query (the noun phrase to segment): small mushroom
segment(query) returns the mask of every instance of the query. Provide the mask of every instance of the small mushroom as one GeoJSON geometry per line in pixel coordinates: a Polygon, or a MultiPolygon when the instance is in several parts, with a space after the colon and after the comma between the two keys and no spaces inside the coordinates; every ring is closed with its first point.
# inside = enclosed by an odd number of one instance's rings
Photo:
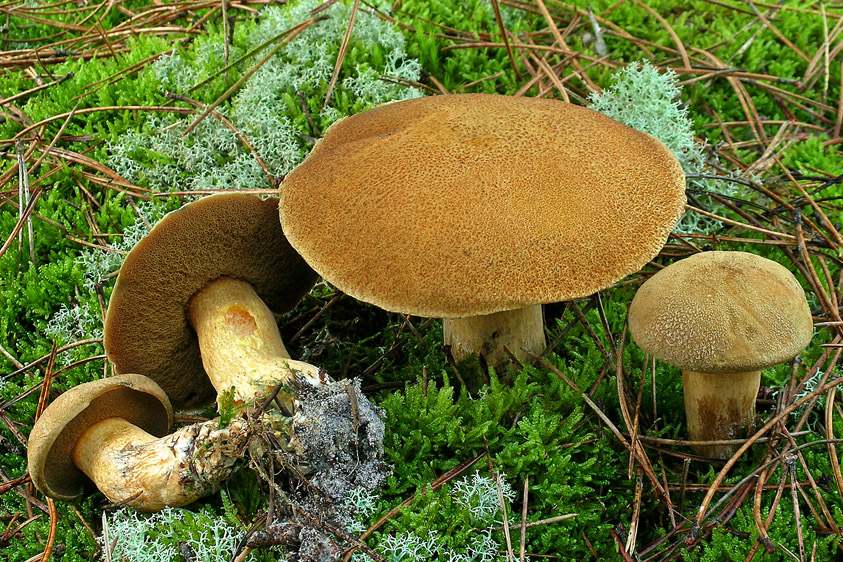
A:
{"type": "MultiPolygon", "coordinates": [[[[774,261],[746,252],[711,251],[697,254],[674,263],[656,273],[640,287],[629,307],[628,317],[631,336],[640,348],[659,359],[682,370],[686,415],[690,440],[703,441],[735,439],[747,436],[755,426],[755,402],[760,383],[760,370],[792,359],[810,343],[813,331],[812,318],[803,290],[789,270],[774,261]]],[[[735,445],[702,445],[693,448],[699,455],[726,460],[738,449],[735,445]]]]}
{"type": "Polygon", "coordinates": [[[280,188],[280,219],[290,243],[321,276],[347,294],[390,311],[444,319],[445,340],[457,360],[478,353],[493,367],[509,362],[504,347],[521,361],[529,358],[522,346],[536,354],[546,345],[541,304],[589,296],[638,270],[659,252],[685,207],[685,175],[671,151],[660,141],[591,110],[556,100],[476,94],[435,96],[387,104],[336,122],[316,145],[306,160],[286,177],[280,188]]]}
{"type": "Polygon", "coordinates": [[[280,383],[290,384],[295,375],[315,384],[325,383],[325,375],[312,365],[289,358],[272,312],[283,313],[293,308],[312,287],[318,277],[289,245],[277,220],[277,201],[240,193],[212,195],[186,205],[164,217],[126,256],[109,302],[104,331],[105,351],[119,373],[141,372],[153,379],[166,391],[176,409],[202,405],[234,387],[234,402],[246,402],[271,391],[280,383]]]}
{"type": "Polygon", "coordinates": [[[223,481],[237,469],[250,432],[244,427],[250,422],[238,417],[227,428],[219,428],[219,419],[191,425],[170,434],[174,412],[163,389],[143,375],[127,374],[85,383],[66,391],[48,406],[36,422],[28,442],[28,469],[35,487],[52,498],[69,500],[78,496],[87,475],[111,502],[124,504],[143,511],[156,511],[168,506],[183,506],[217,490],[223,481]]]}

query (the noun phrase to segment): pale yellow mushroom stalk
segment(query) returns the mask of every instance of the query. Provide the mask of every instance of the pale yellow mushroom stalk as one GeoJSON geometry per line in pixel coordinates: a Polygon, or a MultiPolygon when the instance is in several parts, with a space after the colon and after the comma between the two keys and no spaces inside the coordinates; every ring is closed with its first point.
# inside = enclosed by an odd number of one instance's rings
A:
{"type": "Polygon", "coordinates": [[[319,383],[323,378],[315,367],[289,360],[271,312],[282,314],[291,310],[314,285],[317,275],[288,244],[278,219],[277,201],[240,193],[223,193],[196,200],[165,216],[126,256],[110,299],[104,328],[104,347],[118,373],[143,373],[157,382],[167,393],[175,408],[182,409],[205,405],[235,387],[235,402],[245,402],[272,391],[278,384],[289,386],[296,372],[300,381],[319,383]]]}
{"type": "Polygon", "coordinates": [[[308,363],[292,360],[286,350],[273,315],[248,282],[223,277],[209,284],[193,297],[188,308],[191,324],[198,336],[203,366],[219,397],[233,388],[235,403],[245,403],[270,393],[279,385],[294,386],[301,382],[322,386],[328,382],[325,372],[308,363]]]}
{"type": "Polygon", "coordinates": [[[456,361],[462,361],[473,355],[482,356],[489,366],[502,366],[510,361],[509,353],[521,362],[532,362],[531,355],[539,355],[546,345],[542,305],[529,306],[490,314],[460,318],[443,318],[444,344],[450,347],[451,353],[456,361]],[[530,351],[525,352],[522,347],[530,351]]]}
{"type": "Polygon", "coordinates": [[[242,466],[240,462],[252,434],[248,429],[249,422],[243,418],[235,418],[226,428],[220,428],[218,418],[184,427],[164,437],[157,438],[121,418],[107,418],[89,428],[82,436],[73,451],[73,461],[111,502],[126,505],[142,511],[155,511],[168,507],[182,507],[219,490],[223,482],[242,466]]]}
{"type": "MultiPolygon", "coordinates": [[[[753,432],[756,424],[755,404],[760,386],[761,371],[755,371],[726,374],[720,373],[714,374],[687,370],[683,370],[684,403],[689,437],[694,441],[713,441],[746,437],[753,432]]],[[[697,453],[711,458],[728,459],[739,446],[733,445],[708,445],[700,444],[693,447],[697,453]]]]}
{"type": "Polygon", "coordinates": [[[219,419],[194,424],[172,432],[172,408],[163,389],[143,375],[128,374],[94,381],[72,388],[57,398],[36,421],[28,442],[28,469],[35,487],[50,497],[61,499],[73,499],[79,494],[87,476],[110,501],[145,511],[156,511],[168,506],[184,506],[219,489],[223,481],[239,468],[250,438],[260,429],[260,423],[247,416],[234,418],[226,427],[219,427],[219,419]]]}

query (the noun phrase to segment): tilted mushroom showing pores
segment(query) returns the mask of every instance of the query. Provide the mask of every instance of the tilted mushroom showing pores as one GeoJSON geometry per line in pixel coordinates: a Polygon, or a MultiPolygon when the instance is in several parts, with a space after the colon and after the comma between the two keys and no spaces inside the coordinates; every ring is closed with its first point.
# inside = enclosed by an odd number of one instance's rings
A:
{"type": "Polygon", "coordinates": [[[176,409],[204,405],[234,387],[236,402],[245,402],[270,391],[280,383],[289,383],[295,375],[315,384],[323,384],[325,375],[312,365],[289,359],[272,312],[288,312],[312,288],[317,276],[288,243],[277,220],[277,199],[262,200],[252,195],[235,193],[215,195],[192,202],[167,215],[126,256],[110,299],[105,323],[104,346],[118,373],[139,372],[151,377],[166,391],[176,409]]]}
{"type": "MultiPolygon", "coordinates": [[[[812,318],[803,290],[789,270],[774,261],[744,252],[711,251],[698,254],[676,262],[656,273],[640,287],[629,307],[628,316],[630,333],[636,344],[649,354],[682,370],[688,431],[693,441],[709,441],[746,437],[755,426],[755,402],[760,383],[760,370],[792,359],[810,343],[813,331],[812,318]]],[[[699,455],[722,459],[729,458],[739,447],[728,445],[701,445],[693,448],[699,455]]]]}
{"type": "Polygon", "coordinates": [[[445,319],[445,339],[456,359],[480,353],[489,365],[500,366],[508,361],[504,346],[522,361],[530,356],[521,347],[538,354],[545,344],[541,304],[588,296],[637,271],[659,252],[685,207],[684,174],[674,155],[659,141],[589,109],[547,99],[470,94],[436,96],[387,104],[336,122],[316,145],[306,160],[286,177],[280,188],[280,219],[290,243],[321,276],[347,294],[390,311],[445,319]]]}
{"type": "Polygon", "coordinates": [[[73,500],[79,493],[87,475],[111,502],[124,504],[143,511],[156,511],[168,506],[183,506],[215,491],[239,466],[251,431],[245,428],[252,422],[244,418],[235,418],[228,427],[220,428],[218,419],[191,425],[172,433],[172,408],[163,390],[151,380],[141,375],[127,374],[85,383],[66,391],[48,406],[36,422],[28,441],[28,470],[37,489],[52,498],[73,500]]]}

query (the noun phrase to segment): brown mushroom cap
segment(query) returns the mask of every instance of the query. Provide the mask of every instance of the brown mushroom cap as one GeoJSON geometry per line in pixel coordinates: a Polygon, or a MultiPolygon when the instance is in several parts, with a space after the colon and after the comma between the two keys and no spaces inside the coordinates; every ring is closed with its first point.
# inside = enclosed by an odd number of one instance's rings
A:
{"type": "Polygon", "coordinates": [[[72,453],[79,438],[94,424],[108,418],[122,418],[158,438],[170,433],[173,420],[173,412],[166,394],[154,381],[142,375],[126,374],[98,380],[71,388],[61,395],[46,408],[35,424],[28,440],[28,471],[36,488],[50,497],[69,500],[77,497],[87,476],[73,464],[72,453]]]}
{"type": "Polygon", "coordinates": [[[685,175],[675,157],[663,143],[594,111],[554,100],[476,94],[435,96],[384,105],[336,122],[301,165],[287,176],[280,189],[280,218],[289,241],[315,270],[342,291],[388,310],[433,317],[465,317],[587,296],[638,270],[659,252],[685,207],[685,175]]]}
{"type": "Polygon", "coordinates": [[[215,195],[198,200],[168,214],[132,250],[124,261],[111,297],[105,322],[104,343],[107,354],[119,373],[140,372],[155,380],[167,393],[175,408],[187,408],[212,402],[216,395],[202,364],[197,336],[189,323],[187,308],[191,297],[210,282],[222,277],[236,278],[249,283],[272,312],[283,313],[293,308],[315,283],[317,275],[289,245],[279,224],[276,198],[264,200],[252,195],[232,193],[215,195]]]}
{"type": "Polygon", "coordinates": [[[641,286],[629,307],[628,315],[630,332],[637,345],[657,358],[680,369],[714,374],[756,371],[790,360],[809,344],[813,333],[812,317],[802,288],[790,271],[774,261],[746,252],[711,251],[698,254],[676,262],[658,272],[641,286]]]}

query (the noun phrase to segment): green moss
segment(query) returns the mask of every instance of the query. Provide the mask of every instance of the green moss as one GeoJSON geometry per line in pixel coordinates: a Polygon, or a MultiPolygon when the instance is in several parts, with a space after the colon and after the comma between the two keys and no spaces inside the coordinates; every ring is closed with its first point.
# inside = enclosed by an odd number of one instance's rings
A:
{"type": "MultiPolygon", "coordinates": [[[[387,418],[386,454],[395,471],[377,497],[355,499],[367,505],[358,524],[361,530],[414,493],[417,498],[369,539],[369,544],[389,559],[492,560],[504,549],[498,505],[484,511],[466,488],[492,482],[489,462],[503,483],[510,519],[520,519],[522,486],[529,477],[528,522],[573,512],[576,518],[527,530],[527,552],[591,560],[590,545],[605,559],[620,559],[611,530],[632,525],[635,481],[627,477],[628,452],[574,391],[542,365],[494,375],[488,387],[465,389],[457,381],[483,378],[476,362],[450,366],[443,348],[441,325],[411,318],[421,337],[404,327],[404,318],[346,298],[333,305],[289,347],[292,354],[325,367],[333,374],[365,375],[367,385],[396,385],[374,393],[387,418]],[[447,471],[488,451],[488,455],[460,478],[432,492],[429,485],[447,471]]],[[[218,16],[189,41],[138,34],[118,59],[83,60],[77,56],[48,70],[66,80],[15,105],[34,123],[76,110],[57,146],[102,162],[139,186],[161,192],[149,202],[134,201],[150,223],[186,200],[166,193],[194,188],[268,188],[272,185],[249,151],[217,120],[209,117],[190,136],[180,134],[195,116],[136,110],[81,111],[110,106],[188,106],[165,98],[165,91],[186,94],[204,104],[213,103],[268,51],[253,49],[308,16],[313,2],[261,7],[254,13],[237,10],[229,61],[242,60],[226,70],[218,16]],[[94,84],[148,58],[146,65],[112,83],[94,84]]],[[[514,94],[530,74],[516,51],[518,78],[504,49],[494,48],[453,49],[465,41],[501,40],[490,2],[475,0],[404,0],[395,15],[404,28],[393,26],[361,10],[334,92],[323,108],[334,63],[350,12],[350,3],[333,5],[322,20],[289,44],[218,108],[246,135],[276,178],[305,156],[311,140],[341,116],[419,92],[380,77],[387,74],[435,88],[433,76],[448,90],[514,94]]],[[[89,181],[90,168],[65,162],[44,184],[32,223],[35,261],[14,242],[0,262],[0,345],[24,365],[49,354],[53,346],[101,335],[99,289],[107,302],[121,257],[78,242],[126,251],[147,228],[121,190],[89,181]]],[[[733,9],[703,1],[657,0],[646,4],[664,16],[695,58],[693,47],[708,49],[726,66],[801,80],[809,65],[737,2],[733,9]]],[[[254,475],[243,473],[229,483],[227,493],[156,519],[121,511],[107,516],[115,532],[141,549],[121,554],[132,562],[189,542],[197,555],[216,545],[226,533],[241,533],[267,501],[254,475]]],[[[625,431],[614,375],[603,354],[623,330],[631,287],[602,294],[607,333],[595,308],[584,314],[600,346],[570,312],[551,304],[546,309],[550,339],[576,324],[545,359],[587,393],[621,431],[625,431]]],[[[624,383],[630,397],[641,393],[641,432],[656,437],[685,438],[681,377],[677,369],[658,363],[644,374],[644,354],[629,340],[623,343],[624,383]]],[[[724,77],[693,81],[682,88],[681,101],[691,123],[685,131],[711,146],[726,140],[720,129],[706,125],[747,119],[733,87],[724,77]]],[[[671,33],[637,4],[603,0],[588,3],[600,17],[648,43],[655,64],[680,65],[671,33]]],[[[726,525],[717,524],[698,546],[682,555],[689,560],[744,560],[757,535],[747,500],[726,525]]],[[[836,145],[823,146],[827,138],[805,129],[806,136],[783,148],[780,161],[796,172],[833,178],[843,173],[836,145]]],[[[30,429],[46,364],[11,376],[1,375],[0,400],[8,401],[35,387],[27,397],[1,407],[25,435],[30,429]]],[[[59,502],[57,544],[65,548],[62,560],[92,560],[98,545],[67,502],[59,502]]],[[[104,374],[101,359],[62,371],[68,365],[103,353],[101,343],[90,343],[59,356],[52,394],[104,374]]],[[[774,13],[772,23],[810,57],[823,40],[822,19],[785,8],[774,13]]],[[[789,104],[754,78],[741,81],[761,117],[775,122],[789,118],[817,123],[813,113],[789,104]]],[[[550,44],[542,15],[501,4],[505,27],[519,40],[550,44]]],[[[823,445],[803,451],[827,505],[838,522],[843,510],[823,445]]],[[[672,527],[645,479],[637,546],[649,544],[672,527]]],[[[781,549],[764,560],[787,560],[797,544],[791,500],[786,492],[768,532],[781,549]]],[[[26,526],[23,538],[11,540],[0,558],[18,562],[40,553],[50,525],[46,515],[26,526]]],[[[840,96],[840,65],[832,64],[826,93],[823,72],[803,89],[790,81],[773,84],[786,92],[833,104],[840,96]]],[[[56,28],[11,14],[8,48],[50,43],[56,28]]],[[[26,472],[23,447],[5,425],[0,423],[0,464],[10,477],[26,472]]],[[[640,46],[617,33],[605,33],[610,62],[623,64],[652,58],[640,46]]],[[[819,534],[806,504],[801,505],[806,546],[817,545],[817,560],[833,559],[836,538],[819,534]]],[[[0,238],[7,239],[18,220],[13,180],[0,197],[0,238]]],[[[84,519],[100,533],[103,497],[89,487],[76,503],[84,519]]],[[[682,460],[648,448],[659,477],[673,483],[682,480],[682,460]]],[[[310,319],[314,302],[309,300],[280,321],[287,341],[310,319]]],[[[0,77],[0,97],[7,98],[34,86],[30,77],[11,70],[0,77]]],[[[585,19],[565,37],[569,47],[595,57],[594,45],[583,40],[590,27],[585,19]]],[[[735,466],[726,483],[735,484],[760,460],[764,448],[756,448],[735,466]]],[[[691,462],[688,483],[712,483],[718,472],[708,464],[691,462]]],[[[776,388],[788,384],[792,369],[786,364],[764,372],[764,384],[776,388]]],[[[585,72],[602,89],[617,83],[618,74],[598,64],[585,72]]],[[[3,513],[27,513],[25,499],[13,491],[0,496],[3,513]]],[[[762,253],[789,266],[780,249],[747,244],[718,245],[762,253]]],[[[679,521],[693,516],[704,492],[688,491],[679,521]]],[[[826,329],[804,355],[807,365],[816,360],[831,337],[826,329]]],[[[574,13],[562,3],[547,2],[562,30],[574,13]]],[[[817,196],[836,206],[841,195],[838,182],[831,180],[817,196]]],[[[107,30],[129,18],[126,12],[110,8],[101,23],[107,30]]],[[[23,129],[14,119],[0,122],[0,137],[11,138],[23,129]]],[[[735,153],[745,164],[756,160],[763,148],[748,145],[735,153]]],[[[311,294],[324,304],[337,293],[322,283],[311,294]]],[[[46,143],[58,132],[64,118],[49,122],[40,138],[46,143]]],[[[80,6],[80,13],[44,15],[56,21],[75,22],[89,6],[80,6]]],[[[785,192],[791,186],[768,173],[758,180],[785,192]]],[[[567,80],[575,99],[589,95],[581,80],[567,80]]],[[[747,125],[729,126],[736,140],[753,139],[747,125]]],[[[17,371],[13,362],[0,354],[0,374],[17,371]]],[[[30,179],[31,183],[58,163],[51,157],[30,179]]],[[[3,170],[15,161],[16,149],[7,143],[3,170]]],[[[260,552],[254,559],[281,560],[283,551],[260,552]]],[[[815,411],[807,426],[822,429],[822,413],[815,411]]],[[[121,2],[129,10],[143,10],[147,1],[121,2]]],[[[179,23],[192,22],[208,12],[198,10],[179,23]]],[[[828,206],[832,221],[840,221],[840,210],[828,206]]],[[[843,420],[834,420],[835,435],[843,434],[843,420]]],[[[769,509],[772,494],[764,493],[762,511],[769,509]]],[[[768,124],[764,130],[772,138],[780,125],[768,124]]],[[[800,443],[819,439],[819,433],[799,438],[800,443]]],[[[78,53],[84,45],[71,43],[67,49],[78,53]]]]}

